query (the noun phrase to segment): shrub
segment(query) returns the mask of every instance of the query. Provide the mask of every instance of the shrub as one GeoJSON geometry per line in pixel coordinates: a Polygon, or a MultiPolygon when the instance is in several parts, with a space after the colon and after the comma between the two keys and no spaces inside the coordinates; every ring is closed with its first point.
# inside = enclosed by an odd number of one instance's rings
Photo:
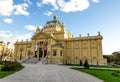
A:
{"type": "Polygon", "coordinates": [[[115,71],[111,74],[114,76],[119,76],[120,71],[119,73],[119,71],[115,71]]]}
{"type": "Polygon", "coordinates": [[[0,63],[2,66],[5,62],[4,61],[0,61],[0,63]]]}
{"type": "Polygon", "coordinates": [[[23,66],[19,63],[15,62],[7,62],[4,64],[5,65],[1,67],[1,70],[4,71],[14,71],[18,68],[22,67],[23,66]]]}

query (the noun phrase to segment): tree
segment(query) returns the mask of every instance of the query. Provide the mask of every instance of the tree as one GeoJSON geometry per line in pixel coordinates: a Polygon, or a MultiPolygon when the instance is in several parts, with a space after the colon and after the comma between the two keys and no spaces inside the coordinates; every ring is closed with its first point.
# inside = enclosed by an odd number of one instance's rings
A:
{"type": "Polygon", "coordinates": [[[108,63],[113,62],[114,61],[113,56],[114,55],[103,55],[104,58],[106,58],[108,63]]]}
{"type": "Polygon", "coordinates": [[[114,61],[114,63],[119,64],[120,64],[120,52],[113,52],[112,54],[114,61]]]}

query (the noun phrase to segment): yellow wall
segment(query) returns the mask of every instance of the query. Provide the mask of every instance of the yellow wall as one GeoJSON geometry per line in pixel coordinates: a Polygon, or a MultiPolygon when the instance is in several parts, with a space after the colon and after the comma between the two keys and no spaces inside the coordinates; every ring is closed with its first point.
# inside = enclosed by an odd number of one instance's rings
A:
{"type": "MultiPolygon", "coordinates": [[[[44,27],[42,30],[44,31],[41,31],[41,29],[37,28],[36,33],[32,36],[32,40],[29,42],[16,42],[15,45],[15,59],[18,61],[21,53],[20,48],[22,48],[23,49],[22,54],[22,58],[23,60],[28,58],[28,52],[31,51],[34,58],[35,52],[35,44],[36,42],[40,43],[41,41],[44,42],[48,42],[48,44],[47,49],[49,54],[48,63],[55,63],[60,64],[64,63],[75,64],[79,64],[80,60],[82,60],[83,64],[86,59],[87,59],[90,65],[91,64],[105,64],[107,60],[103,59],[102,46],[102,37],[99,32],[98,35],[94,36],[89,36],[89,35],[85,37],[79,37],[75,38],[71,36],[71,38],[67,36],[65,36],[66,34],[65,25],[63,23],[59,23],[62,24],[59,26],[61,29],[62,30],[57,30],[57,26],[44,27]],[[53,50],[57,49],[57,55],[55,56],[53,56],[53,50]],[[62,50],[63,55],[61,57],[60,55],[60,51],[62,50]],[[56,44],[60,44],[62,45],[57,45],[56,47],[56,44]]],[[[38,44],[38,48],[43,48],[43,47],[38,44]]],[[[70,32],[69,33],[72,35],[70,32]]]]}

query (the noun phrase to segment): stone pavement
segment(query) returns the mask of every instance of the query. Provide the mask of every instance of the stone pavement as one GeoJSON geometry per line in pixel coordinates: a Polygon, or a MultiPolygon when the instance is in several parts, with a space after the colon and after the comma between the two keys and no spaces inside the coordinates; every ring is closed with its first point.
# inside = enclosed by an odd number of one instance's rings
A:
{"type": "Polygon", "coordinates": [[[79,72],[75,70],[69,69],[69,67],[67,66],[53,65],[47,64],[49,65],[35,64],[22,64],[26,67],[24,69],[11,75],[6,77],[2,79],[0,79],[0,82],[103,82],[103,81],[92,76],[82,72],[79,72]]]}

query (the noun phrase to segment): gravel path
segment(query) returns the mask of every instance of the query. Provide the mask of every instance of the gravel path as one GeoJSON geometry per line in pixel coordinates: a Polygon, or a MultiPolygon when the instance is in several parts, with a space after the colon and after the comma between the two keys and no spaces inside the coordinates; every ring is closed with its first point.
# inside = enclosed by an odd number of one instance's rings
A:
{"type": "Polygon", "coordinates": [[[69,69],[69,67],[65,66],[55,65],[51,65],[47,64],[49,65],[33,64],[22,64],[26,67],[24,69],[11,75],[6,77],[2,79],[0,79],[0,82],[103,82],[103,81],[96,78],[90,75],[80,72],[79,72],[75,70],[69,69]]]}

